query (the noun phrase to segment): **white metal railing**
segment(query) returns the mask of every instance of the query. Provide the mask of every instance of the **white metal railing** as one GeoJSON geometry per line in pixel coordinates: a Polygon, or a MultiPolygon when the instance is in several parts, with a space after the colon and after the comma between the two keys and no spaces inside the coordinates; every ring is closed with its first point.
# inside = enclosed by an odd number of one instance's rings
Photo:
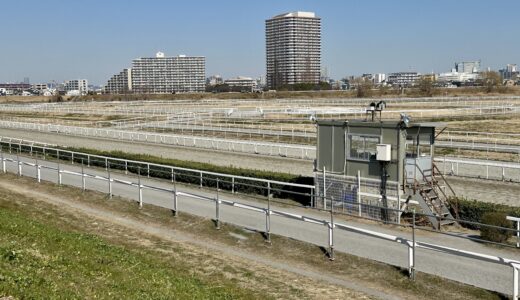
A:
{"type": "MultiPolygon", "coordinates": [[[[267,208],[231,200],[220,196],[217,188],[215,198],[178,189],[175,185],[171,188],[166,188],[150,184],[143,184],[139,177],[137,182],[115,177],[108,172],[107,176],[103,176],[86,172],[82,168],[81,172],[75,171],[58,164],[57,167],[42,164],[38,162],[33,163],[13,158],[1,156],[2,172],[12,171],[7,168],[6,163],[10,162],[16,164],[16,173],[20,176],[26,175],[22,167],[27,166],[34,170],[37,182],[44,180],[55,181],[56,179],[45,179],[41,169],[56,171],[58,184],[63,184],[62,175],[74,176],[81,178],[83,191],[86,189],[86,179],[93,179],[107,182],[109,198],[113,195],[113,184],[116,183],[136,188],[139,207],[142,207],[146,199],[143,194],[143,190],[151,190],[164,193],[171,196],[171,201],[168,206],[152,204],[170,209],[177,215],[178,209],[178,197],[182,196],[192,199],[215,203],[215,213],[216,227],[220,228],[220,206],[223,205],[238,208],[245,212],[258,213],[265,215],[265,231],[266,237],[269,242],[272,229],[271,216],[276,216],[327,227],[327,245],[330,259],[334,260],[335,235],[344,232],[348,232],[392,242],[403,245],[408,249],[407,259],[408,265],[408,274],[415,279],[416,261],[416,252],[419,248],[435,252],[473,259],[511,267],[513,271],[513,287],[512,294],[514,299],[518,299],[519,291],[518,281],[520,266],[520,261],[512,259],[469,251],[426,242],[418,241],[415,236],[415,226],[412,227],[412,240],[398,236],[358,227],[334,221],[332,214],[330,220],[302,215],[291,212],[274,209],[268,204],[267,208]]],[[[299,238],[288,233],[289,237],[299,238]]],[[[243,224],[235,223],[235,225],[243,226],[243,224]]]]}
{"type": "Polygon", "coordinates": [[[31,141],[0,136],[0,143],[4,143],[9,145],[9,149],[13,149],[15,145],[19,148],[19,152],[22,152],[22,147],[30,147],[30,153],[33,154],[33,147],[39,147],[44,155],[54,151],[57,155],[57,159],[63,158],[70,159],[72,163],[80,157],[85,158],[84,162],[88,167],[95,161],[103,163],[106,169],[110,161],[114,167],[117,161],[122,168],[128,174],[129,167],[133,164],[147,166],[143,171],[148,177],[152,168],[169,170],[169,175],[170,173],[173,181],[174,174],[181,172],[189,172],[198,175],[201,187],[205,177],[213,176],[227,178],[231,181],[232,188],[232,192],[235,193],[235,185],[238,185],[238,181],[241,180],[257,183],[259,187],[264,186],[269,186],[280,185],[290,187],[295,187],[309,189],[310,195],[314,195],[315,185],[310,185],[293,183],[252,177],[234,175],[207,171],[195,169],[185,168],[147,162],[124,159],[73,151],[52,147],[48,144],[31,141]]]}
{"type": "Polygon", "coordinates": [[[439,166],[439,170],[445,175],[464,177],[468,177],[492,180],[496,180],[520,182],[520,165],[512,162],[488,161],[484,161],[465,159],[442,157],[438,157],[433,159],[439,166]]]}
{"type": "Polygon", "coordinates": [[[0,127],[35,131],[80,136],[85,136],[129,141],[134,142],[142,142],[189,147],[193,147],[223,151],[239,152],[264,155],[288,157],[303,159],[314,159],[316,148],[305,145],[285,144],[251,141],[246,141],[206,137],[189,136],[169,134],[162,134],[145,132],[95,128],[57,125],[55,124],[43,124],[20,122],[0,121],[0,127]]]}

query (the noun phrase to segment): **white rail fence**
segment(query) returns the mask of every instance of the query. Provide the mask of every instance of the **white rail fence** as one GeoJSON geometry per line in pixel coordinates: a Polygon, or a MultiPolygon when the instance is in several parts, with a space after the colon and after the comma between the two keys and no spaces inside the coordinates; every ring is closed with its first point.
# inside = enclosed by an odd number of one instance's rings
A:
{"type": "MultiPolygon", "coordinates": [[[[211,177],[227,178],[231,185],[231,192],[234,193],[240,188],[237,187],[245,181],[258,187],[263,187],[267,188],[277,186],[283,186],[286,188],[298,188],[307,189],[309,197],[313,198],[315,194],[315,185],[310,185],[287,182],[251,177],[212,172],[202,170],[178,167],[141,161],[130,160],[66,150],[57,148],[54,145],[26,140],[0,136],[0,144],[7,144],[10,152],[18,150],[18,153],[23,153],[23,148],[28,147],[28,154],[32,155],[38,153],[42,154],[45,159],[46,154],[55,153],[58,159],[65,159],[70,160],[72,165],[75,162],[81,161],[89,167],[96,162],[101,164],[105,169],[109,169],[109,163],[113,167],[120,167],[127,175],[132,167],[135,169],[137,164],[144,166],[141,170],[144,176],[150,177],[151,171],[164,170],[169,174],[173,183],[176,175],[182,172],[187,172],[198,178],[200,187],[211,177]]],[[[379,197],[377,194],[373,197],[379,197]]]]}
{"type": "MultiPolygon", "coordinates": [[[[166,179],[172,182],[182,181],[202,187],[212,187],[217,179],[220,178],[221,188],[229,190],[232,194],[239,193],[245,193],[249,195],[270,195],[277,198],[279,202],[285,199],[291,199],[301,203],[290,205],[309,207],[317,209],[331,207],[335,213],[345,214],[375,220],[381,220],[381,210],[388,210],[387,214],[396,217],[391,220],[397,224],[401,224],[400,214],[397,209],[407,200],[400,196],[401,192],[397,182],[388,182],[388,207],[382,206],[379,189],[380,181],[368,178],[361,178],[360,173],[356,178],[355,183],[351,182],[349,186],[356,185],[356,200],[343,197],[344,192],[351,193],[346,191],[343,184],[353,178],[341,177],[341,184],[337,180],[337,176],[329,174],[326,186],[305,184],[234,175],[146,162],[90,154],[52,147],[46,144],[26,140],[0,136],[0,155],[7,145],[6,153],[19,155],[46,160],[50,158],[54,158],[74,165],[75,163],[89,167],[97,166],[106,169],[123,170],[125,174],[133,173],[145,176],[166,179]],[[326,193],[323,188],[336,197],[324,201],[326,193]],[[391,193],[390,186],[394,187],[391,193]],[[336,180],[330,180],[336,176],[336,180]]],[[[407,202],[417,204],[414,200],[407,202]]]]}
{"type": "Polygon", "coordinates": [[[245,141],[217,138],[152,133],[109,129],[67,126],[52,124],[44,124],[21,122],[0,121],[0,127],[11,129],[18,129],[59,134],[94,137],[135,142],[143,142],[175,146],[192,147],[222,151],[238,152],[265,155],[286,157],[302,159],[313,159],[316,155],[316,151],[315,147],[303,145],[296,145],[251,141],[245,141]]]}
{"type": "Polygon", "coordinates": [[[520,182],[520,164],[510,162],[488,161],[474,161],[466,159],[462,159],[442,157],[436,157],[435,161],[443,175],[474,178],[503,181],[520,182]]]}
{"type": "MultiPolygon", "coordinates": [[[[56,167],[42,164],[38,162],[34,163],[1,156],[2,172],[13,171],[7,167],[7,163],[15,164],[15,172],[20,176],[26,176],[35,177],[39,183],[43,180],[54,181],[61,185],[63,181],[63,176],[73,176],[81,178],[82,184],[82,189],[86,189],[86,179],[100,180],[107,182],[107,194],[111,197],[113,193],[113,183],[134,187],[136,191],[139,207],[147,202],[153,204],[147,200],[143,193],[144,190],[151,190],[164,193],[171,196],[171,202],[167,205],[156,205],[172,210],[176,216],[178,209],[178,197],[183,196],[191,199],[210,202],[215,204],[215,215],[216,227],[220,228],[220,213],[221,205],[239,208],[248,213],[259,213],[265,216],[265,229],[266,239],[270,242],[271,226],[271,216],[277,216],[327,227],[326,233],[328,241],[327,245],[330,259],[334,261],[334,235],[345,231],[400,244],[408,248],[407,260],[408,264],[408,273],[411,278],[415,278],[416,254],[417,249],[421,249],[474,259],[478,261],[484,261],[511,267],[513,272],[513,287],[512,294],[514,299],[518,299],[519,291],[519,279],[520,261],[516,260],[459,249],[418,241],[415,237],[415,226],[413,226],[412,240],[406,238],[353,226],[343,223],[335,222],[332,213],[329,220],[306,216],[271,208],[269,204],[267,208],[226,199],[220,196],[217,189],[214,197],[210,197],[180,190],[174,184],[173,188],[165,188],[148,184],[143,184],[139,178],[137,182],[118,178],[113,176],[108,172],[107,176],[102,176],[82,171],[78,172],[68,169],[61,164],[56,167]],[[42,177],[42,169],[56,171],[56,177],[52,179],[42,177]],[[34,172],[33,176],[26,174],[27,170],[24,170],[24,165],[34,172]]],[[[240,226],[242,224],[234,224],[240,226]]]]}

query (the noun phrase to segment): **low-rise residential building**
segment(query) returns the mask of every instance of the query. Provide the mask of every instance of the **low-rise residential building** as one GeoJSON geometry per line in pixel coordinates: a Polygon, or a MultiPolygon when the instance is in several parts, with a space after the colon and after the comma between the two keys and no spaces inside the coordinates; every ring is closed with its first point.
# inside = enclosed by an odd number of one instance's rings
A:
{"type": "Polygon", "coordinates": [[[32,89],[40,91],[46,90],[48,89],[48,85],[44,83],[37,83],[32,85],[32,89]]]}
{"type": "Polygon", "coordinates": [[[406,87],[415,85],[415,84],[419,79],[419,74],[416,72],[395,72],[397,73],[392,73],[388,74],[387,79],[387,83],[388,83],[395,86],[406,87]]]}
{"type": "Polygon", "coordinates": [[[451,71],[453,72],[440,73],[437,77],[437,81],[442,82],[459,83],[463,83],[472,81],[476,81],[478,79],[479,75],[478,73],[472,73],[458,72],[454,70],[451,71]]]}
{"type": "Polygon", "coordinates": [[[257,81],[252,78],[248,77],[238,76],[238,77],[225,80],[224,83],[228,85],[231,91],[241,91],[252,92],[256,90],[257,90],[257,81]]]}

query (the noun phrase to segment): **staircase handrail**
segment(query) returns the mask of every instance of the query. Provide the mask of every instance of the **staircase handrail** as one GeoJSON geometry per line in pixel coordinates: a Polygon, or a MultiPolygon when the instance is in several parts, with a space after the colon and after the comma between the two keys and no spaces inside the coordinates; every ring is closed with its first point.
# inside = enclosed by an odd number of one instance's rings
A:
{"type": "Polygon", "coordinates": [[[445,174],[442,174],[436,164],[432,162],[432,164],[434,168],[441,177],[448,187],[453,195],[454,196],[456,196],[456,194],[452,187],[446,179],[444,175],[445,174]]]}

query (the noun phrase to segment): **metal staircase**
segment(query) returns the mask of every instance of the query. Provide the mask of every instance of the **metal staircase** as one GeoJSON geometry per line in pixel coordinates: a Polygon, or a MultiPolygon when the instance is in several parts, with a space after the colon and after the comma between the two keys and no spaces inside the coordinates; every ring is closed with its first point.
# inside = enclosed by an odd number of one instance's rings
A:
{"type": "Polygon", "coordinates": [[[424,213],[428,215],[428,218],[434,228],[439,229],[443,226],[450,225],[455,223],[454,218],[449,209],[448,197],[456,196],[452,188],[446,180],[435,164],[433,164],[432,170],[422,170],[417,167],[422,175],[422,181],[414,180],[414,198],[420,205],[424,213]]]}

